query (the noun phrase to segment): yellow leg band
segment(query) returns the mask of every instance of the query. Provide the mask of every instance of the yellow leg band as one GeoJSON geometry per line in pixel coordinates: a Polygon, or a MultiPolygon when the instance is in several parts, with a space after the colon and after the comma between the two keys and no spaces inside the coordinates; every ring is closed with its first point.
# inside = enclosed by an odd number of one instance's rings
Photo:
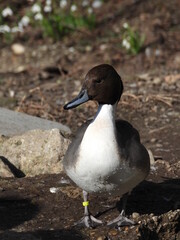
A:
{"type": "Polygon", "coordinates": [[[84,207],[89,205],[89,201],[84,201],[82,204],[84,207]]]}

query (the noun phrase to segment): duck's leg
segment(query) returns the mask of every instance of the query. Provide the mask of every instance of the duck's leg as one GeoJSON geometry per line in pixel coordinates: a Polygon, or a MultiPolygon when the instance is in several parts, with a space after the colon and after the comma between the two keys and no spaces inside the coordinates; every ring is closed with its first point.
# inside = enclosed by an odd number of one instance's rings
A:
{"type": "Polygon", "coordinates": [[[89,213],[88,207],[89,203],[88,198],[88,194],[87,192],[83,190],[83,198],[84,202],[83,200],[84,212],[84,217],[74,224],[77,225],[84,225],[89,228],[93,228],[95,225],[99,224],[103,224],[103,222],[102,221],[97,219],[89,213]]]}
{"type": "Polygon", "coordinates": [[[125,211],[127,200],[129,193],[126,193],[122,198],[123,203],[122,210],[118,217],[111,221],[106,224],[109,226],[114,226],[116,225],[117,227],[126,226],[130,226],[135,224],[134,221],[131,220],[126,217],[125,216],[125,211]]]}

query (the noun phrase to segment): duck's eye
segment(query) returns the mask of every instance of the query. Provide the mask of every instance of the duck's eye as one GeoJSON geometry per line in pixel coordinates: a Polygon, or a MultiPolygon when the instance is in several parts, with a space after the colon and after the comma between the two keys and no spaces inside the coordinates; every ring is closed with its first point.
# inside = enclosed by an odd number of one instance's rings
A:
{"type": "Polygon", "coordinates": [[[100,83],[104,80],[101,78],[100,79],[96,79],[95,82],[99,84],[100,83]]]}

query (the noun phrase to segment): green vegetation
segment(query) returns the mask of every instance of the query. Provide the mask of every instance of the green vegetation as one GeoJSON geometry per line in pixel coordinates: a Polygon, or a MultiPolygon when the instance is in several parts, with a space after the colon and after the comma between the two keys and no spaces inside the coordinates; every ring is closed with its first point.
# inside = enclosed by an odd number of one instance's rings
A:
{"type": "Polygon", "coordinates": [[[72,1],[63,0],[57,1],[48,0],[44,1],[38,0],[32,5],[23,7],[24,16],[20,15],[22,14],[21,8],[17,13],[9,6],[3,9],[0,9],[0,34],[7,43],[13,41],[14,38],[24,32],[27,28],[31,28],[40,29],[44,37],[49,37],[55,40],[58,40],[64,36],[76,30],[91,29],[95,26],[96,20],[94,9],[101,7],[103,2],[100,0],[96,0],[92,1],[86,0],[77,1],[76,4],[72,1]]]}
{"type": "Polygon", "coordinates": [[[122,44],[122,45],[126,50],[129,53],[134,55],[138,54],[141,50],[145,40],[145,36],[140,34],[139,32],[134,30],[126,23],[124,23],[123,26],[122,44]]]}

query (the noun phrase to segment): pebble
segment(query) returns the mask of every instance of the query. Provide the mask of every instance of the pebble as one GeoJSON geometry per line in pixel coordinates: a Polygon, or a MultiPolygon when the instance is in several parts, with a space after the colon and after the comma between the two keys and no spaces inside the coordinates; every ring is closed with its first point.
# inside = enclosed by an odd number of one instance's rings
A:
{"type": "Polygon", "coordinates": [[[180,54],[178,53],[175,57],[174,59],[175,63],[180,64],[180,54]]]}
{"type": "Polygon", "coordinates": [[[55,193],[59,191],[59,188],[53,187],[52,187],[49,189],[51,193],[55,193]]]}
{"type": "Polygon", "coordinates": [[[155,77],[153,80],[153,83],[156,85],[160,85],[162,81],[163,80],[159,77],[155,77]]]}
{"type": "Polygon", "coordinates": [[[180,81],[177,81],[176,84],[176,86],[179,90],[180,88],[180,81]]]}
{"type": "Polygon", "coordinates": [[[87,52],[91,52],[92,50],[92,46],[88,45],[85,47],[85,51],[87,52]]]}
{"type": "Polygon", "coordinates": [[[96,239],[98,240],[102,240],[105,239],[101,236],[100,236],[96,239]]]}
{"type": "Polygon", "coordinates": [[[9,90],[9,95],[12,99],[15,95],[15,91],[10,89],[9,90]]]}
{"type": "Polygon", "coordinates": [[[157,57],[161,55],[162,53],[163,52],[159,49],[156,49],[155,52],[155,56],[157,57]]]}
{"type": "Polygon", "coordinates": [[[64,178],[65,177],[61,177],[61,181],[60,179],[59,183],[64,184],[70,184],[70,181],[69,180],[64,178]]]}
{"type": "Polygon", "coordinates": [[[175,83],[178,82],[179,82],[180,78],[180,74],[175,74],[177,75],[169,75],[165,77],[165,82],[170,85],[175,83]]]}
{"type": "Polygon", "coordinates": [[[157,216],[153,216],[152,219],[155,223],[156,222],[158,221],[158,217],[157,216]]]}
{"type": "Polygon", "coordinates": [[[158,143],[156,145],[157,148],[162,148],[164,146],[162,144],[158,143]]]}
{"type": "Polygon", "coordinates": [[[138,74],[137,76],[140,80],[149,81],[151,78],[149,73],[141,73],[143,74],[138,74]]]}
{"type": "Polygon", "coordinates": [[[145,54],[147,58],[150,58],[152,54],[152,52],[151,48],[147,47],[145,50],[145,54]]]}
{"type": "Polygon", "coordinates": [[[68,49],[70,53],[74,53],[75,52],[75,48],[72,46],[68,49]]]}
{"type": "Polygon", "coordinates": [[[26,71],[26,66],[20,65],[20,67],[19,65],[15,71],[16,73],[20,73],[26,71]]]}
{"type": "Polygon", "coordinates": [[[136,83],[132,83],[128,85],[132,88],[136,88],[137,86],[137,84],[136,83]]]}
{"type": "Polygon", "coordinates": [[[155,138],[153,138],[149,141],[152,143],[158,142],[157,141],[157,139],[155,138]]]}
{"type": "Polygon", "coordinates": [[[16,55],[20,55],[24,54],[25,50],[25,47],[22,45],[18,43],[16,43],[12,45],[11,48],[14,54],[16,55]]]}
{"type": "Polygon", "coordinates": [[[141,215],[139,213],[135,212],[132,213],[132,218],[135,219],[136,219],[141,215]]]}
{"type": "Polygon", "coordinates": [[[100,46],[100,50],[103,51],[105,51],[107,49],[107,45],[105,44],[101,44],[100,46]]]}
{"type": "MultiPolygon", "coordinates": [[[[91,235],[89,236],[94,236],[96,232],[94,231],[96,230],[91,230],[89,234],[91,235]]],[[[99,237],[96,239],[101,238],[99,237]]],[[[102,239],[98,239],[100,240],[102,239]]]]}
{"type": "Polygon", "coordinates": [[[109,232],[109,235],[114,236],[116,236],[118,233],[119,232],[115,229],[111,229],[109,232]]]}

